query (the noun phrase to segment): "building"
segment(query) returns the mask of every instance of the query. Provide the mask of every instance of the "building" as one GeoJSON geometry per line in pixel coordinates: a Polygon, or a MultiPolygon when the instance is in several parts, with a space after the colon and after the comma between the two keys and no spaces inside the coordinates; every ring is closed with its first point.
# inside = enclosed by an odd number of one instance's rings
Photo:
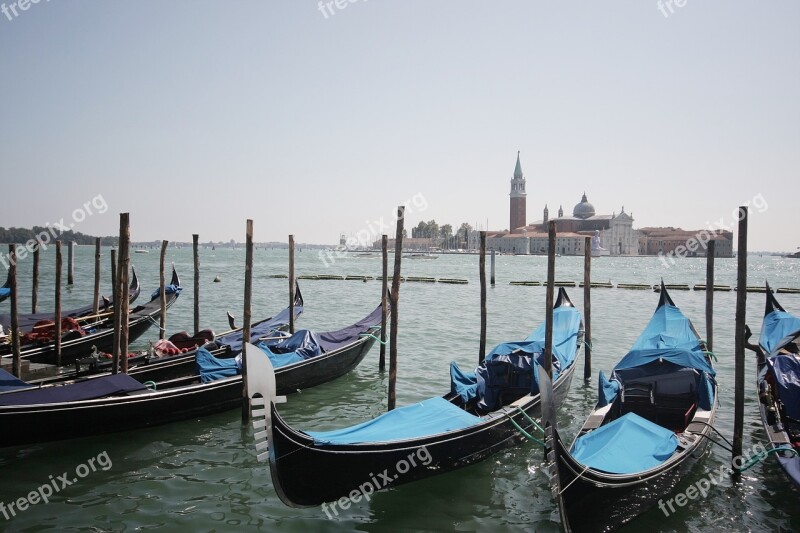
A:
{"type": "Polygon", "coordinates": [[[688,257],[706,257],[708,241],[715,240],[715,257],[733,258],[733,232],[725,230],[700,230],[694,231],[671,227],[646,227],[638,230],[639,236],[639,253],[643,255],[666,255],[673,254],[688,257]]]}
{"type": "MultiPolygon", "coordinates": [[[[609,215],[597,215],[595,208],[588,200],[585,191],[580,202],[574,206],[572,216],[565,216],[563,208],[559,207],[558,216],[555,220],[557,235],[564,235],[564,246],[558,246],[558,253],[565,255],[579,255],[583,253],[583,239],[588,236],[593,237],[598,231],[602,246],[610,251],[610,255],[639,255],[638,233],[633,228],[633,219],[632,214],[625,213],[624,206],[619,214],[613,213],[609,215]],[[574,243],[581,241],[580,247],[574,243]]],[[[550,219],[548,206],[544,205],[543,220],[529,225],[524,228],[529,234],[536,233],[547,233],[550,219]]],[[[530,246],[533,253],[542,253],[539,246],[535,243],[530,246]]]]}
{"type": "Polygon", "coordinates": [[[511,180],[510,203],[510,215],[509,232],[513,233],[519,228],[525,227],[527,223],[526,210],[526,202],[525,179],[522,173],[519,152],[518,153],[514,174],[511,180]]]}

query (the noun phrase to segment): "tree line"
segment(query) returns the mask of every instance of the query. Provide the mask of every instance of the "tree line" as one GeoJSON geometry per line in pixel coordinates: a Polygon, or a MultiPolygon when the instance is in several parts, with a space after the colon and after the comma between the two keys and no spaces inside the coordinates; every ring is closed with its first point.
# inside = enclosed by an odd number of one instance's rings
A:
{"type": "MultiPolygon", "coordinates": [[[[44,240],[41,236],[46,234],[53,240],[59,239],[63,242],[68,242],[73,241],[80,245],[93,245],[97,237],[70,230],[62,231],[52,227],[43,227],[35,226],[32,228],[8,228],[0,227],[0,243],[9,244],[24,244],[31,240],[44,240]],[[58,235],[54,239],[53,235],[58,235]]],[[[112,237],[101,237],[101,243],[104,245],[117,245],[118,237],[112,237]]]]}
{"type": "Polygon", "coordinates": [[[412,229],[412,238],[428,238],[432,239],[436,242],[440,242],[443,247],[452,248],[466,248],[469,241],[469,237],[470,233],[473,229],[471,225],[464,221],[454,233],[453,226],[449,224],[440,225],[433,219],[427,222],[421,220],[418,225],[412,229]]]}

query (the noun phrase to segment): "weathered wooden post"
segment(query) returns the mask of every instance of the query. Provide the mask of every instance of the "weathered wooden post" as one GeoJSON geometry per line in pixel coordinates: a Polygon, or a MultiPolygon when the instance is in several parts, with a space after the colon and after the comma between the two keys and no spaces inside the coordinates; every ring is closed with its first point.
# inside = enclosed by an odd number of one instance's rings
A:
{"type": "Polygon", "coordinates": [[[479,272],[480,290],[480,326],[479,353],[478,364],[482,363],[485,359],[486,345],[486,328],[487,324],[486,307],[486,276],[485,267],[486,245],[486,231],[480,231],[480,238],[479,272]]]}
{"type": "Polygon", "coordinates": [[[16,273],[16,244],[9,244],[9,274],[11,295],[10,293],[11,330],[7,334],[11,336],[12,344],[12,372],[17,378],[21,378],[21,351],[19,333],[18,310],[18,299],[16,273]]]}
{"type": "Polygon", "coordinates": [[[160,275],[160,310],[159,333],[159,339],[164,339],[166,330],[166,296],[165,273],[165,260],[168,243],[167,239],[162,241],[159,269],[160,275]]]}
{"type": "MultiPolygon", "coordinates": [[[[745,383],[744,379],[745,365],[745,337],[747,270],[747,234],[748,210],[747,206],[740,206],[738,212],[739,222],[738,226],[737,267],[737,297],[735,317],[735,395],[734,430],[732,452],[732,463],[742,455],[743,425],[745,383]]],[[[735,472],[739,470],[734,468],[735,472]]]]}
{"type": "Polygon", "coordinates": [[[713,312],[714,290],[715,276],[714,272],[715,268],[715,240],[709,240],[707,248],[707,261],[706,284],[706,349],[713,353],[713,312]]]}
{"type": "Polygon", "coordinates": [[[40,252],[41,242],[37,242],[33,254],[33,263],[32,284],[31,305],[32,313],[38,313],[38,284],[39,272],[40,252]]]}
{"type": "Polygon", "coordinates": [[[384,233],[381,238],[382,248],[382,287],[381,310],[381,322],[379,368],[382,373],[385,369],[386,343],[387,315],[388,306],[387,304],[388,282],[388,236],[384,233]]]}
{"type": "Polygon", "coordinates": [[[591,335],[591,277],[591,237],[586,237],[584,245],[584,352],[585,356],[584,373],[584,380],[590,380],[591,376],[591,344],[592,340],[591,335]]]}
{"type": "Polygon", "coordinates": [[[129,311],[130,301],[128,297],[128,292],[130,260],[130,232],[129,213],[122,213],[120,216],[120,239],[119,254],[118,295],[120,303],[120,332],[119,337],[121,364],[121,371],[126,374],[128,370],[129,320],[129,311]]]}
{"type": "Polygon", "coordinates": [[[120,308],[118,288],[117,283],[118,272],[117,249],[112,249],[110,254],[111,266],[112,288],[113,329],[114,335],[112,349],[112,374],[118,373],[119,367],[119,340],[120,318],[120,308]]]}
{"type": "Polygon", "coordinates": [[[495,285],[495,271],[496,255],[496,251],[493,249],[490,256],[490,284],[493,288],[495,285]]]}
{"type": "Polygon", "coordinates": [[[547,279],[546,302],[545,347],[542,362],[542,368],[552,382],[552,359],[554,291],[556,239],[556,225],[555,221],[549,221],[548,244],[548,258],[547,279]]]}
{"type": "Polygon", "coordinates": [[[397,340],[399,308],[399,300],[401,269],[402,246],[403,238],[404,214],[405,206],[399,206],[397,212],[397,222],[394,265],[394,270],[392,282],[391,300],[390,351],[388,401],[388,411],[394,410],[396,403],[397,354],[397,340]]]}
{"type": "Polygon", "coordinates": [[[70,241],[68,245],[68,278],[67,285],[74,285],[74,255],[75,241],[70,241]]]}
{"type": "Polygon", "coordinates": [[[62,350],[61,341],[62,334],[61,321],[62,320],[61,313],[62,312],[61,303],[62,267],[62,244],[59,239],[56,243],[56,255],[55,278],[55,311],[54,309],[55,342],[56,365],[61,367],[61,354],[62,350]]]}
{"type": "Polygon", "coordinates": [[[246,355],[247,345],[250,341],[251,329],[251,308],[252,286],[253,248],[253,221],[247,218],[246,225],[246,255],[245,272],[244,295],[243,325],[242,364],[242,379],[243,385],[242,408],[242,422],[248,422],[250,417],[248,389],[247,382],[247,374],[246,355]]]}
{"type": "Polygon", "coordinates": [[[295,274],[294,263],[295,259],[294,254],[294,249],[295,245],[294,240],[294,234],[289,235],[289,301],[290,310],[289,317],[289,332],[293,335],[295,331],[294,320],[294,309],[295,287],[294,285],[295,281],[295,274]]]}
{"type": "Polygon", "coordinates": [[[194,333],[196,334],[200,328],[199,321],[200,323],[200,273],[199,250],[199,234],[193,234],[193,253],[194,275],[193,285],[194,307],[194,333]]]}
{"type": "Polygon", "coordinates": [[[100,256],[101,258],[101,238],[97,237],[95,241],[95,274],[94,281],[93,304],[93,314],[99,314],[100,281],[101,271],[100,256]]]}

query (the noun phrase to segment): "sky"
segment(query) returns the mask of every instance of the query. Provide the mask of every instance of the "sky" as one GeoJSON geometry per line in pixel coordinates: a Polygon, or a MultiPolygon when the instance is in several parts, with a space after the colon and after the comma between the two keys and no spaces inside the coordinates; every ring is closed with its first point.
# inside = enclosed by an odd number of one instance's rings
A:
{"type": "Polygon", "coordinates": [[[201,242],[244,240],[246,219],[253,218],[255,241],[285,241],[291,232],[298,242],[337,244],[339,235],[394,233],[395,206],[407,204],[406,227],[431,219],[458,227],[463,221],[497,231],[508,227],[510,183],[518,150],[527,182],[527,221],[541,220],[544,205],[570,213],[584,191],[600,215],[625,210],[634,216],[634,227],[736,228],[735,207],[750,203],[749,250],[795,251],[799,245],[797,207],[800,157],[800,2],[737,0],[640,0],[555,2],[539,0],[472,1],[468,0],[226,0],[126,0],[0,0],[0,105],[0,173],[5,201],[0,226],[28,227],[61,221],[91,235],[117,235],[120,212],[130,212],[132,240],[188,241],[198,232],[201,242]]]}

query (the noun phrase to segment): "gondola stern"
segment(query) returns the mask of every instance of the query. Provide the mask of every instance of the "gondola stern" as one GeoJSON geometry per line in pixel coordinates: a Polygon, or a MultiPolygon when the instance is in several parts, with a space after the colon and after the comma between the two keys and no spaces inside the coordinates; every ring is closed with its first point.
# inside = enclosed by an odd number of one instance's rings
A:
{"type": "Polygon", "coordinates": [[[765,310],[764,315],[765,317],[771,313],[777,311],[781,312],[785,312],[785,310],[780,304],[777,300],[768,282],[765,282],[766,292],[766,297],[765,310]]]}
{"type": "Polygon", "coordinates": [[[559,287],[558,294],[554,304],[554,308],[565,307],[575,307],[568,295],[564,287],[559,287]]]}
{"type": "Polygon", "coordinates": [[[663,278],[662,277],[660,285],[660,296],[657,308],[658,309],[665,305],[670,305],[668,306],[676,307],[673,301],[666,288],[663,278]]]}
{"type": "Polygon", "coordinates": [[[181,284],[180,279],[175,266],[175,264],[173,261],[172,266],[172,274],[170,284],[175,286],[176,287],[181,287],[181,284]]]}

